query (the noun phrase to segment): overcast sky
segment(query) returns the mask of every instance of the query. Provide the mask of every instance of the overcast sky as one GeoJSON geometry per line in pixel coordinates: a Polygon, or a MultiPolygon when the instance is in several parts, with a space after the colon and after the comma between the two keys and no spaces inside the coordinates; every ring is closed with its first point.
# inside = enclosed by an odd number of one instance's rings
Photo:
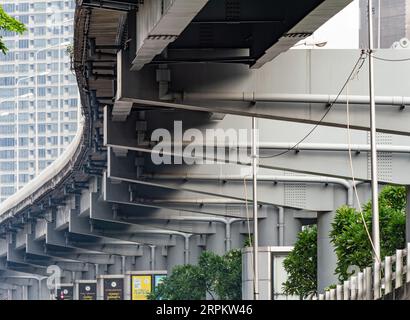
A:
{"type": "Polygon", "coordinates": [[[321,27],[310,37],[300,42],[295,48],[301,49],[312,48],[312,45],[305,46],[303,43],[312,44],[314,43],[327,42],[323,49],[350,49],[359,47],[359,0],[354,0],[351,4],[341,11],[321,27]]]}

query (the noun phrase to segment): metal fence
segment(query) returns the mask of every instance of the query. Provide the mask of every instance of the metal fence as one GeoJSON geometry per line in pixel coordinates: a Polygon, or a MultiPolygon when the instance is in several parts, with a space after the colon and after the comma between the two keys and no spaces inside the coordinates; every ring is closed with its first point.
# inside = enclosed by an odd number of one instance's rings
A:
{"type": "Polygon", "coordinates": [[[352,276],[342,284],[337,285],[336,288],[330,289],[312,298],[315,300],[376,300],[384,298],[393,294],[396,290],[404,288],[410,281],[410,253],[410,243],[408,243],[406,249],[401,250],[397,250],[395,255],[385,257],[384,261],[374,263],[373,267],[368,267],[352,276]]]}

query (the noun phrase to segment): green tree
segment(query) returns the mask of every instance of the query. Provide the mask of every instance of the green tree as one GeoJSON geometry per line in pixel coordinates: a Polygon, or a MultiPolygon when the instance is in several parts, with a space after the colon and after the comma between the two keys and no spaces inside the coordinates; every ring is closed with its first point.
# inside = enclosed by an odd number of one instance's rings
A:
{"type": "MultiPolygon", "coordinates": [[[[371,265],[373,261],[370,241],[363,224],[363,220],[360,213],[353,208],[343,206],[337,210],[330,234],[337,258],[337,264],[335,272],[338,276],[340,284],[350,276],[348,270],[349,266],[358,266],[361,270],[371,265]]],[[[298,295],[305,297],[316,292],[317,262],[317,231],[314,227],[305,230],[300,233],[293,250],[284,261],[284,267],[288,274],[288,281],[284,283],[284,293],[298,295]]],[[[398,248],[403,248],[405,244],[406,198],[406,192],[405,187],[391,186],[385,186],[379,196],[380,227],[381,243],[381,256],[382,260],[386,255],[393,255],[398,248]]],[[[363,214],[369,233],[372,229],[371,221],[372,213],[370,201],[363,206],[363,214]]]]}
{"type": "Polygon", "coordinates": [[[173,269],[171,275],[164,280],[158,287],[148,298],[152,300],[156,300],[160,299],[167,300],[205,300],[207,295],[214,299],[218,298],[224,300],[240,299],[241,295],[241,250],[232,250],[223,256],[219,256],[211,252],[205,251],[200,255],[198,265],[190,265],[178,266],[173,269]]]}
{"type": "Polygon", "coordinates": [[[298,295],[304,298],[312,294],[315,294],[317,290],[317,227],[314,225],[308,227],[299,233],[293,250],[289,254],[284,261],[284,267],[288,274],[288,280],[283,285],[284,293],[288,295],[298,295]]]}
{"type": "MultiPolygon", "coordinates": [[[[338,276],[339,281],[343,282],[351,275],[348,271],[349,266],[357,266],[362,269],[371,265],[373,260],[372,255],[372,247],[370,241],[363,224],[363,220],[359,212],[351,208],[345,206],[337,210],[330,235],[338,260],[335,272],[338,276]]],[[[386,186],[381,192],[379,196],[380,231],[381,245],[381,258],[395,253],[396,249],[403,248],[405,244],[405,224],[406,216],[405,212],[406,202],[406,191],[404,187],[390,186],[386,186]]],[[[371,202],[368,202],[363,209],[363,216],[370,234],[372,229],[372,215],[371,202]]]]}
{"type": "MultiPolygon", "coordinates": [[[[0,30],[15,32],[19,34],[22,34],[26,29],[25,25],[14,18],[9,16],[4,10],[2,6],[0,4],[0,30]]],[[[6,54],[8,50],[2,39],[1,35],[0,37],[0,49],[4,55],[5,54],[6,54]]]]}

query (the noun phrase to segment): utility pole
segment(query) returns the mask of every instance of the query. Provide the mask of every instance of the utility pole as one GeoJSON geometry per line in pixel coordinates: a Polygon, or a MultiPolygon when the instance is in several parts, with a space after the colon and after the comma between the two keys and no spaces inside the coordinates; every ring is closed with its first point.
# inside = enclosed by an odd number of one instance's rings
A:
{"type": "Polygon", "coordinates": [[[372,0],[368,0],[368,20],[369,42],[369,47],[368,51],[369,59],[369,84],[370,106],[370,131],[371,153],[371,176],[372,198],[372,239],[374,247],[374,256],[376,263],[380,258],[380,240],[378,194],[378,179],[377,160],[376,137],[376,111],[374,95],[374,68],[373,47],[374,49],[373,40],[373,17],[372,0]]]}
{"type": "Polygon", "coordinates": [[[253,255],[254,277],[254,300],[259,300],[259,282],[258,259],[258,211],[257,188],[257,168],[258,164],[257,143],[257,132],[256,117],[252,117],[252,164],[253,186],[253,218],[254,226],[253,237],[254,235],[253,244],[253,255]]]}

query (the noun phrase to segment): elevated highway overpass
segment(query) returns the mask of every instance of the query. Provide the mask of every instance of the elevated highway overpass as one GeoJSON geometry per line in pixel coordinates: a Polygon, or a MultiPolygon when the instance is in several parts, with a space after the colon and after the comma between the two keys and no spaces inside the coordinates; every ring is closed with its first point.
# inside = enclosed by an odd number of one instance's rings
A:
{"type": "MultiPolygon", "coordinates": [[[[309,35],[351,1],[336,0],[316,1],[178,0],[170,1],[78,0],[75,18],[75,37],[73,61],[82,101],[83,123],[73,142],[63,155],[38,177],[0,206],[0,276],[5,280],[0,289],[14,298],[37,298],[45,284],[31,278],[49,276],[47,267],[58,266],[62,271],[62,283],[72,283],[78,280],[93,280],[102,275],[118,275],[133,271],[171,270],[177,264],[195,263],[202,250],[210,250],[221,254],[233,248],[241,248],[252,227],[247,208],[252,202],[249,162],[174,164],[156,165],[151,156],[159,143],[150,139],[155,129],[168,129],[174,138],[175,121],[182,121],[182,131],[195,128],[195,134],[206,136],[206,129],[232,130],[251,129],[250,116],[257,116],[260,130],[259,223],[261,246],[292,246],[302,225],[318,222],[319,230],[319,289],[333,283],[335,258],[328,237],[330,223],[336,209],[344,204],[356,206],[347,150],[345,95],[340,96],[323,122],[303,144],[292,147],[318,121],[342,86],[361,53],[357,51],[287,51],[292,45],[309,35]],[[290,149],[283,157],[274,155],[290,149]],[[27,279],[17,280],[16,274],[27,279]]],[[[408,185],[410,180],[407,170],[410,148],[407,125],[409,93],[406,78],[408,64],[388,64],[378,60],[375,73],[383,74],[377,82],[381,182],[408,185]]],[[[367,89],[366,64],[349,86],[351,114],[353,161],[357,186],[363,202],[370,197],[368,151],[367,89]]],[[[187,138],[179,148],[172,144],[170,157],[177,160],[188,143],[187,138]]],[[[380,56],[395,59],[404,57],[406,53],[379,51],[380,56]]],[[[246,136],[229,147],[247,150],[241,143],[250,139],[246,136]]],[[[215,151],[228,151],[223,138],[215,151]]],[[[202,141],[201,147],[215,141],[202,141]]]]}

